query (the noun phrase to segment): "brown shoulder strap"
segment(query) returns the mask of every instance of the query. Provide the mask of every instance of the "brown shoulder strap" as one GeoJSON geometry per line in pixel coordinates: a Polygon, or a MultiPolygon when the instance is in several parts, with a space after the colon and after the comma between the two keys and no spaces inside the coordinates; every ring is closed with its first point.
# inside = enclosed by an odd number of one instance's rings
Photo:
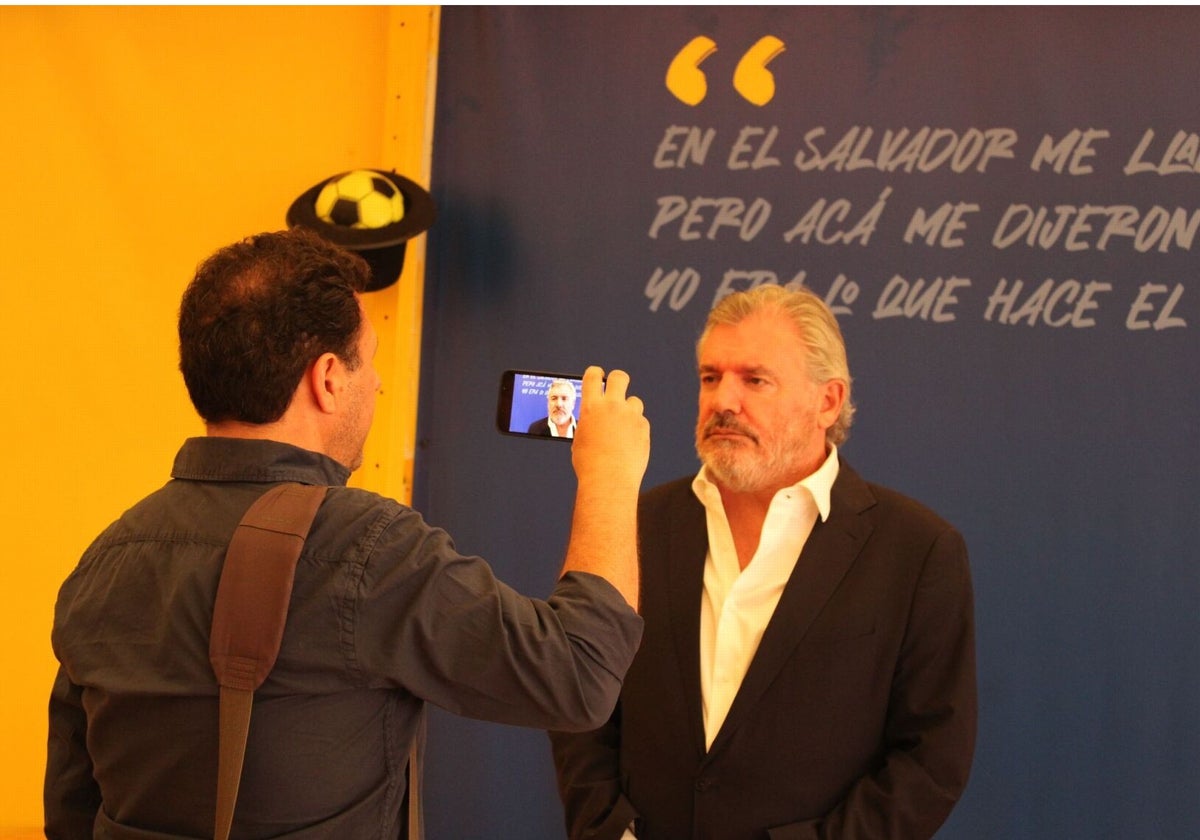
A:
{"type": "Polygon", "coordinates": [[[296,564],[316,513],[325,497],[327,487],[288,483],[273,487],[252,505],[239,524],[228,549],[217,591],[210,640],[210,659],[220,687],[218,777],[214,838],[228,838],[239,786],[254,690],[262,684],[276,661],[288,611],[296,564]]]}

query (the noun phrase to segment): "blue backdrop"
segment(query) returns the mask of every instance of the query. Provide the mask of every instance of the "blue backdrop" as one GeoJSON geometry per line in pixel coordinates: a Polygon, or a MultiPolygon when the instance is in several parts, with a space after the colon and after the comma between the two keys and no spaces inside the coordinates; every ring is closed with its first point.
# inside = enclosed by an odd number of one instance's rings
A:
{"type": "MultiPolygon", "coordinates": [[[[443,8],[432,187],[441,215],[430,235],[415,506],[527,595],[548,594],[562,558],[574,484],[568,447],[497,434],[491,403],[505,367],[578,372],[591,363],[628,369],[653,425],[647,486],[696,470],[692,436],[696,399],[693,344],[708,308],[723,290],[764,282],[804,282],[828,297],[846,332],[859,415],[843,454],[864,475],[929,503],[966,534],[976,586],[981,723],[971,785],[939,838],[1191,838],[1200,836],[1200,402],[1196,254],[1200,223],[1200,13],[1187,8],[443,8]]],[[[428,824],[431,838],[551,838],[563,835],[545,734],[432,715],[427,773],[428,824]]]]}

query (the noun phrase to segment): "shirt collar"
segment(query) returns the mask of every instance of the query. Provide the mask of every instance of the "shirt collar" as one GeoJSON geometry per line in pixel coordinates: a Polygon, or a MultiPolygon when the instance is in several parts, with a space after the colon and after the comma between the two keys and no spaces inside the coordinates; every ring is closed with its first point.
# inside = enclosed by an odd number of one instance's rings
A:
{"type": "MultiPolygon", "coordinates": [[[[830,450],[821,466],[815,471],[790,488],[782,488],[779,492],[785,492],[790,489],[805,488],[814,500],[821,521],[827,520],[831,509],[831,492],[839,471],[838,451],[836,445],[830,445],[830,450]]],[[[706,467],[702,466],[692,484],[693,492],[704,505],[715,499],[719,504],[719,490],[715,483],[709,478],[706,467]]]]}
{"type": "MultiPolygon", "coordinates": [[[[554,423],[547,417],[547,425],[549,426],[552,437],[560,437],[558,430],[554,423]]],[[[572,416],[568,429],[572,437],[574,436],[574,432],[576,428],[576,417],[572,416]]]]}
{"type": "Polygon", "coordinates": [[[176,456],[172,472],[172,478],[206,481],[280,482],[291,481],[312,485],[345,486],[351,471],[335,460],[322,454],[278,441],[221,437],[197,437],[186,440],[176,456]]]}

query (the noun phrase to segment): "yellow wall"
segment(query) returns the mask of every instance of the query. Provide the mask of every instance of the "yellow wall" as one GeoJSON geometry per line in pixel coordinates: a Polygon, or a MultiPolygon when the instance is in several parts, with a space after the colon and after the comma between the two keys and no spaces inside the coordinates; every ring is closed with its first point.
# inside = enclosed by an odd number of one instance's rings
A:
{"type": "MultiPolygon", "coordinates": [[[[252,232],[280,228],[292,198],[326,176],[358,166],[390,167],[428,184],[429,110],[438,7],[415,7],[193,8],[0,8],[0,50],[7,66],[0,85],[0,305],[5,324],[1,422],[8,466],[0,490],[6,548],[0,590],[0,640],[6,669],[0,687],[0,838],[40,825],[47,696],[55,666],[48,640],[55,593],[88,542],[125,507],[164,481],[181,438],[201,432],[177,372],[174,321],[179,297],[197,262],[216,248],[252,232]]],[[[403,280],[367,302],[382,339],[380,362],[386,385],[365,466],[353,481],[407,500],[411,468],[424,237],[409,245],[403,280]]]]}

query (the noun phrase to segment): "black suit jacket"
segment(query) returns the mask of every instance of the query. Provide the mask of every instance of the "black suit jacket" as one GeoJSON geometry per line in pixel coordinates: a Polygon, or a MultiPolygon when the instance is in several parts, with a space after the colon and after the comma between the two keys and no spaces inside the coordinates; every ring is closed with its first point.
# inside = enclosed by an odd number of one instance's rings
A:
{"type": "Polygon", "coordinates": [[[553,437],[549,424],[548,416],[532,422],[526,431],[530,434],[549,437],[553,437]]]}
{"type": "Polygon", "coordinates": [[[646,492],[639,503],[643,640],[609,725],[592,733],[550,735],[570,838],[617,838],[636,819],[639,840],[761,840],[929,838],[943,822],[965,787],[973,755],[976,721],[973,599],[965,544],[958,532],[927,508],[892,491],[865,482],[843,461],[832,492],[829,520],[818,521],[799,558],[728,715],[710,750],[705,750],[699,674],[699,611],[707,542],[705,512],[685,478],[646,492]]]}

